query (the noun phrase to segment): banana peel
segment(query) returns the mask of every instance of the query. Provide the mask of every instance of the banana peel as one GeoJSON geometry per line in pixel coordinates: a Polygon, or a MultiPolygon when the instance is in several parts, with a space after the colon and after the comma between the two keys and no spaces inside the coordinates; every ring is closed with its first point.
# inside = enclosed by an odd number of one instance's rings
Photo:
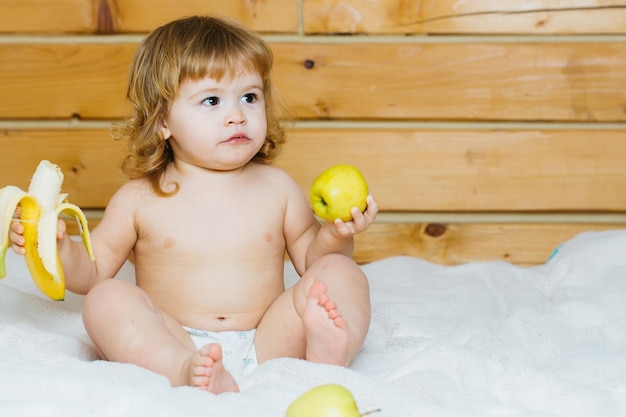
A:
{"type": "Polygon", "coordinates": [[[25,251],[25,261],[32,279],[41,292],[54,300],[63,300],[65,296],[65,277],[58,253],[56,234],[58,217],[62,213],[75,217],[78,223],[81,236],[91,261],[95,261],[86,217],[79,207],[67,201],[67,194],[61,194],[61,187],[64,177],[60,167],[46,160],[41,160],[31,180],[28,193],[18,187],[10,185],[0,189],[0,280],[6,276],[5,258],[9,243],[10,226],[12,221],[19,221],[14,217],[18,204],[20,208],[19,220],[24,225],[25,251]]]}

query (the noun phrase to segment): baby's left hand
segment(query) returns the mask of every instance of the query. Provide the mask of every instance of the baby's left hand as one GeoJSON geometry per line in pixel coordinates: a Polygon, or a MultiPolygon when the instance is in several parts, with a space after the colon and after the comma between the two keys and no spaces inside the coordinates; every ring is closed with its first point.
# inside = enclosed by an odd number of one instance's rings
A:
{"type": "Polygon", "coordinates": [[[345,222],[340,219],[335,219],[334,222],[335,230],[339,233],[340,237],[347,237],[355,235],[364,231],[374,222],[378,211],[378,206],[373,196],[370,194],[367,198],[367,208],[362,214],[357,207],[353,207],[351,211],[353,218],[353,220],[345,222]]]}

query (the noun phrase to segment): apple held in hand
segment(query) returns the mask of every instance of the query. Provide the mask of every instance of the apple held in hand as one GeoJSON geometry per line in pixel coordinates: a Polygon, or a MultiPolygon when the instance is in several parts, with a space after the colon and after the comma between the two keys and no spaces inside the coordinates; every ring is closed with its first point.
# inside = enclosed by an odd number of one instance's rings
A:
{"type": "Polygon", "coordinates": [[[334,384],[327,384],[316,387],[305,393],[295,400],[288,408],[286,412],[286,417],[361,417],[380,410],[375,410],[362,414],[359,413],[355,400],[351,392],[346,388],[340,385],[334,384]]]}
{"type": "Polygon", "coordinates": [[[352,165],[346,164],[340,164],[331,167],[322,172],[314,181],[310,190],[310,197],[312,208],[315,214],[326,220],[332,221],[336,219],[340,219],[344,221],[348,221],[352,220],[351,208],[356,207],[362,212],[367,208],[366,199],[369,193],[366,181],[359,169],[352,165]]]}

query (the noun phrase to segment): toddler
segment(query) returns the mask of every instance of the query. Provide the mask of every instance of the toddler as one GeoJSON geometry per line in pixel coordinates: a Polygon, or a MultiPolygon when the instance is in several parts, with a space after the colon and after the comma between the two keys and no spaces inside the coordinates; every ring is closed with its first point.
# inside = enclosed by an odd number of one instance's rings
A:
{"type": "MultiPolygon", "coordinates": [[[[237,381],[260,363],[277,357],[292,357],[320,363],[348,366],[364,342],[370,322],[370,305],[367,279],[352,259],[354,234],[364,231],[375,219],[379,207],[370,195],[365,213],[353,208],[353,221],[318,222],[298,184],[285,172],[270,165],[285,138],[279,120],[280,114],[270,77],[273,60],[271,49],[259,36],[235,23],[217,18],[195,16],[174,21],[154,30],[139,46],[132,64],[127,95],[133,109],[131,116],[114,130],[115,135],[128,141],[130,147],[122,168],[131,179],[114,194],[91,237],[96,261],[91,263],[82,244],[67,237],[63,220],[58,224],[58,245],[68,290],[85,295],[83,314],[86,330],[104,359],[139,365],[167,377],[173,386],[188,385],[213,392],[238,391],[237,381]],[[137,285],[113,278],[132,252],[135,264],[137,285]],[[302,279],[286,291],[283,279],[285,250],[302,279]]],[[[23,226],[13,221],[11,236],[15,252],[24,254],[23,226]]]]}

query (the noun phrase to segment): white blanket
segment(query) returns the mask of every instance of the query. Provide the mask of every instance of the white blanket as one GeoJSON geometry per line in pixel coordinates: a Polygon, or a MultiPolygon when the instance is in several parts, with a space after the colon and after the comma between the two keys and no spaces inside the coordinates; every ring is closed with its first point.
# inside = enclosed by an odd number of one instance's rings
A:
{"type": "MultiPolygon", "coordinates": [[[[214,395],[187,387],[172,388],[165,378],[135,366],[98,360],[81,320],[82,297],[70,294],[64,302],[48,301],[33,285],[22,258],[9,251],[7,260],[8,276],[0,285],[0,416],[134,416],[282,417],[291,402],[308,389],[326,383],[341,383],[353,392],[361,412],[381,408],[375,417],[440,416],[518,416],[609,417],[626,415],[626,231],[585,233],[562,245],[545,265],[525,269],[502,262],[474,263],[456,267],[439,266],[409,257],[388,258],[362,267],[370,279],[373,308],[372,325],[364,347],[350,368],[313,364],[291,358],[266,361],[241,384],[242,393],[214,395]]],[[[119,274],[120,279],[132,279],[133,269],[129,262],[119,274]]],[[[288,264],[286,281],[291,284],[297,276],[288,264]]]]}

